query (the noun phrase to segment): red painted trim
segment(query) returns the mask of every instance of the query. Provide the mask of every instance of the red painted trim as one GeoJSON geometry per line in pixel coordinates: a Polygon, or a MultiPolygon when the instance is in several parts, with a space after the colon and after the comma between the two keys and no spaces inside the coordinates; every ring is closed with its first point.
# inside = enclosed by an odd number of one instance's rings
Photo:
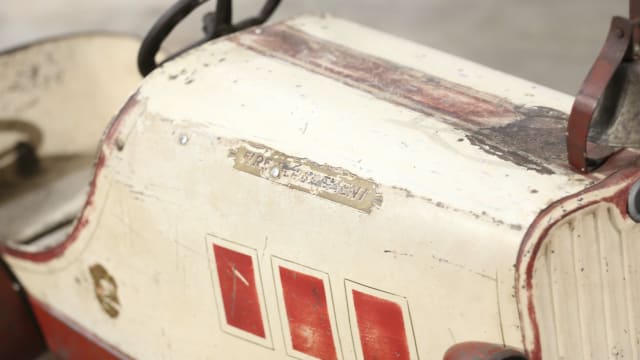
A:
{"type": "Polygon", "coordinates": [[[138,98],[136,93],[129,98],[127,102],[113,121],[103,136],[99,148],[98,156],[94,166],[95,167],[94,174],[89,189],[87,199],[70,235],[62,242],[52,247],[40,252],[27,252],[4,244],[0,244],[0,252],[15,257],[34,262],[46,262],[61,256],[79,237],[90,221],[89,211],[94,204],[94,197],[98,180],[108,158],[108,155],[105,149],[112,149],[115,141],[115,136],[123,120],[126,116],[139,102],[138,98]]]}
{"type": "MultiPolygon", "coordinates": [[[[527,348],[526,353],[530,360],[541,360],[541,350],[540,331],[537,319],[535,306],[533,302],[533,273],[535,262],[544,241],[551,229],[562,220],[581,210],[598,203],[607,202],[616,206],[624,218],[628,218],[627,203],[627,197],[629,189],[636,181],[640,180],[640,168],[627,168],[612,175],[601,182],[589,188],[559,200],[553,203],[539,214],[526,232],[520,247],[516,262],[516,297],[518,304],[518,310],[521,323],[526,316],[533,326],[533,348],[527,348]],[[567,211],[561,216],[549,222],[551,213],[568,202],[584,196],[590,193],[615,186],[621,184],[626,185],[610,196],[586,202],[577,207],[567,211]],[[521,283],[520,273],[524,266],[525,272],[525,289],[518,285],[521,283]],[[528,305],[525,313],[521,301],[524,290],[528,305]],[[533,235],[540,225],[545,227],[539,237],[534,238],[533,235]],[[535,242],[528,259],[525,259],[526,252],[532,242],[535,242]]],[[[523,330],[523,342],[526,347],[527,339],[523,330]]]]}
{"type": "Polygon", "coordinates": [[[46,347],[36,321],[31,311],[27,300],[17,281],[10,272],[7,266],[0,259],[0,359],[29,360],[34,359],[46,351],[46,347]]]}
{"type": "Polygon", "coordinates": [[[64,360],[78,360],[95,359],[108,360],[133,359],[114,347],[98,338],[98,337],[63,315],[56,312],[46,305],[30,296],[29,300],[37,319],[44,334],[49,350],[57,356],[64,360]]]}

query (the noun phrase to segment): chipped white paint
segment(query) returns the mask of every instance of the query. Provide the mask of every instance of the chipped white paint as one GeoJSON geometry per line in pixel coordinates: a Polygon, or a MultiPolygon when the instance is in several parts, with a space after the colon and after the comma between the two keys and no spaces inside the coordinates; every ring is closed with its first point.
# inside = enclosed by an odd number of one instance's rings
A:
{"type": "MultiPolygon", "coordinates": [[[[41,263],[5,256],[30,293],[135,358],[226,359],[280,359],[286,356],[277,291],[271,262],[274,256],[329,274],[335,325],[344,359],[355,359],[361,352],[352,337],[353,313],[345,288],[357,282],[401,297],[412,326],[410,354],[414,358],[437,359],[455,342],[474,340],[521,346],[521,332],[513,290],[514,265],[521,238],[538,213],[552,202],[582,190],[592,182],[552,164],[555,174],[540,174],[494,156],[465,141],[467,132],[427,115],[380,100],[370,94],[271,57],[260,55],[224,38],[198,48],[152,73],[142,84],[135,101],[112,125],[117,137],[126,138],[126,146],[119,152],[111,140],[101,144],[106,163],[99,173],[93,199],[84,216],[88,221],[77,240],[60,257],[41,263]],[[382,199],[367,213],[276,181],[237,170],[230,152],[252,143],[331,169],[341,169],[376,185],[382,199]],[[258,345],[221,327],[220,297],[212,276],[211,253],[207,235],[236,242],[249,249],[260,271],[255,273],[264,296],[263,310],[268,338],[258,345]],[[105,316],[96,300],[87,269],[99,263],[117,280],[120,311],[116,319],[105,316]],[[188,147],[180,136],[188,133],[188,147]]],[[[329,17],[307,17],[291,20],[290,25],[315,36],[523,104],[569,110],[570,97],[444,54],[329,17]]],[[[270,168],[264,174],[276,178],[284,172],[270,168]]]]}
{"type": "Polygon", "coordinates": [[[179,142],[181,145],[185,145],[187,144],[189,140],[189,136],[185,134],[181,134],[179,138],[179,142]]]}

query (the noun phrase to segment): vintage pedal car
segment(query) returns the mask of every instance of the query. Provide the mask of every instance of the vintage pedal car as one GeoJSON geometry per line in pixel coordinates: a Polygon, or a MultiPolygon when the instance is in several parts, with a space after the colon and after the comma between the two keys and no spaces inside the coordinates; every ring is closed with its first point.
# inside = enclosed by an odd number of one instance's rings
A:
{"type": "Polygon", "coordinates": [[[640,180],[637,120],[637,3],[632,3],[631,20],[615,18],[605,45],[577,99],[440,52],[328,16],[305,16],[261,27],[279,3],[269,0],[258,17],[231,25],[231,2],[222,0],[206,19],[207,38],[158,67],[154,56],[171,28],[203,1],[181,0],[163,16],[143,43],[128,37],[95,34],[54,39],[0,54],[0,240],[4,267],[0,275],[0,358],[32,358],[45,351],[65,359],[288,359],[640,359],[640,246],[636,243],[640,230],[640,180]],[[147,76],[141,80],[134,63],[139,46],[139,68],[147,76]]]}

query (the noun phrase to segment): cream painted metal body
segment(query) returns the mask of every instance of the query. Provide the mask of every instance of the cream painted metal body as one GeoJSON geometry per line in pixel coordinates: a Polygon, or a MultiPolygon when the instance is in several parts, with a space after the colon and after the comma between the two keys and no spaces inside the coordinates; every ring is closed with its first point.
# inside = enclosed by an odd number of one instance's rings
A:
{"type": "MultiPolygon", "coordinates": [[[[301,17],[282,24],[256,29],[208,43],[159,68],[146,78],[107,130],[100,145],[95,181],[87,204],[66,241],[10,243],[4,256],[31,296],[52,307],[129,356],[150,359],[254,359],[313,358],[314,343],[324,339],[323,351],[339,359],[365,359],[368,339],[379,335],[367,332],[355,294],[366,294],[400,312],[401,345],[411,359],[439,359],[452,344],[470,339],[533,349],[536,345],[522,330],[514,282],[520,246],[527,233],[538,231],[537,215],[552,204],[603,180],[604,174],[587,177],[573,173],[554,156],[533,151],[541,145],[510,144],[510,125],[525,122],[540,134],[561,129],[573,98],[451,56],[330,17],[301,17]],[[323,284],[319,302],[329,321],[324,328],[310,326],[305,334],[292,334],[301,327],[287,300],[285,269],[311,277],[323,284]],[[233,273],[233,302],[240,285],[255,289],[262,332],[233,322],[234,313],[226,308],[225,271],[233,273]],[[217,245],[251,261],[244,274],[215,250],[217,245]],[[115,280],[106,291],[94,269],[102,269],[115,280]],[[503,142],[486,141],[495,129],[505,129],[503,142]],[[407,81],[395,81],[394,74],[402,74],[407,81]]],[[[589,358],[554,354],[546,358],[589,358]]],[[[535,326],[524,319],[525,332],[535,326]]],[[[636,228],[627,218],[624,226],[636,228]]]]}

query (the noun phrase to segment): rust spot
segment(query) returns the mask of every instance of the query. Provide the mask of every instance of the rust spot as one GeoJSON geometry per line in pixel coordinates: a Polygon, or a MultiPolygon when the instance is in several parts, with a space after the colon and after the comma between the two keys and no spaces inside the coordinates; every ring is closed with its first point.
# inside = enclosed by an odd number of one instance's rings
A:
{"type": "Polygon", "coordinates": [[[117,291],[117,284],[115,280],[101,264],[95,264],[88,268],[94,284],[95,295],[101,307],[108,316],[115,318],[119,315],[120,304],[117,291]]]}

